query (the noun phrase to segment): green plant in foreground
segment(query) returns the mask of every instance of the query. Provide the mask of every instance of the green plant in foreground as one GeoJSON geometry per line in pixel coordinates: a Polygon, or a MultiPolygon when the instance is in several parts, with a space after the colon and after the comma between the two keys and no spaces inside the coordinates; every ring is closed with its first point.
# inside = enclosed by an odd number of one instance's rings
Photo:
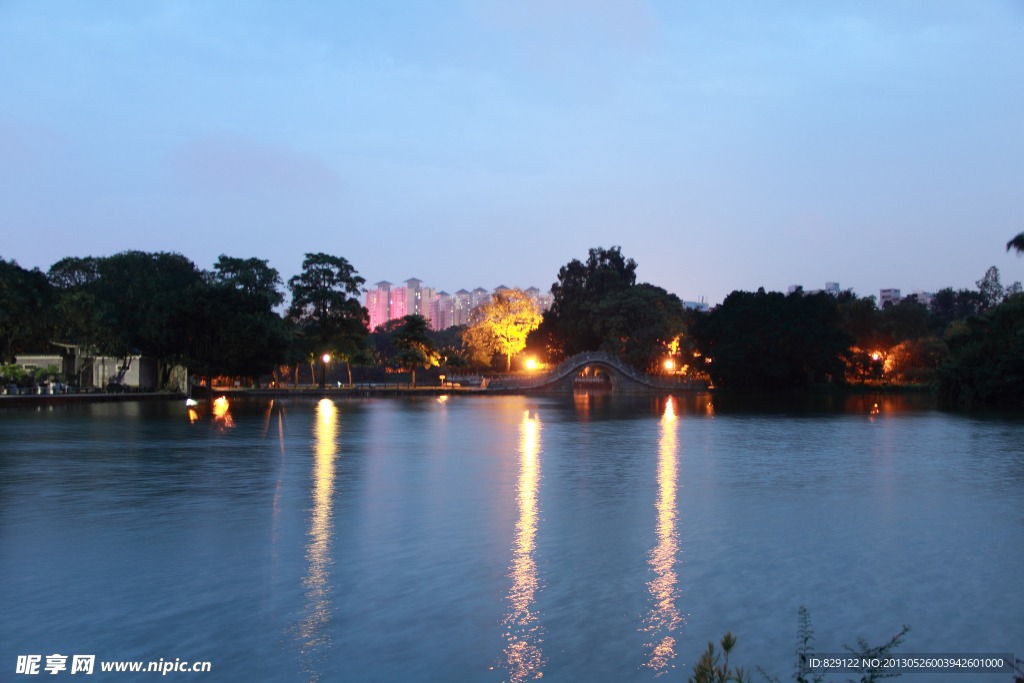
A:
{"type": "Polygon", "coordinates": [[[720,642],[725,658],[720,664],[721,657],[715,650],[713,643],[708,642],[708,647],[696,664],[694,669],[694,673],[689,679],[689,683],[724,683],[731,681],[738,683],[748,683],[750,679],[746,677],[742,668],[731,670],[728,663],[729,656],[736,642],[736,638],[732,636],[731,632],[727,632],[720,642]]]}
{"type": "MultiPolygon", "coordinates": [[[[824,683],[824,675],[810,672],[808,661],[814,654],[813,646],[814,634],[809,613],[805,607],[801,606],[798,611],[798,620],[795,671],[792,677],[797,683],[824,683]]],[[[904,625],[900,632],[883,645],[871,647],[865,639],[857,638],[858,650],[845,645],[843,648],[859,659],[882,659],[902,643],[911,627],[904,625]]],[[[858,671],[862,676],[857,683],[874,683],[880,679],[899,677],[899,673],[885,671],[880,667],[870,667],[858,671]]],[[[778,678],[771,677],[760,667],[756,668],[769,683],[781,683],[778,678]]]]}

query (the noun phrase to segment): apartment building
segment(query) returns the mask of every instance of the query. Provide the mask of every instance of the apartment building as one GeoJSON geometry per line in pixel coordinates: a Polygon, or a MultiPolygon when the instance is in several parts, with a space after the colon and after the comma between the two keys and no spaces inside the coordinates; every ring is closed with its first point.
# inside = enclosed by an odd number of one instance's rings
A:
{"type": "MultiPolygon", "coordinates": [[[[431,329],[442,330],[450,327],[469,324],[472,312],[477,307],[491,300],[491,295],[485,288],[478,287],[471,291],[460,289],[453,295],[423,285],[422,280],[410,278],[397,288],[390,282],[382,281],[375,284],[374,289],[366,291],[365,304],[370,316],[370,329],[374,330],[388,321],[415,314],[423,316],[430,324],[431,329]]],[[[552,306],[551,292],[543,293],[535,287],[524,290],[536,304],[542,313],[552,306]]],[[[507,291],[512,289],[501,284],[494,292],[507,291]]]]}

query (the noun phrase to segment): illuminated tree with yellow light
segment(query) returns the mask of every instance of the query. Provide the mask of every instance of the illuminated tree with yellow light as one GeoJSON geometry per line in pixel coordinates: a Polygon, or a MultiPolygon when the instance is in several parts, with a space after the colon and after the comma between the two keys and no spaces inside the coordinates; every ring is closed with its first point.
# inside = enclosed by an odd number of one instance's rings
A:
{"type": "Polygon", "coordinates": [[[496,292],[489,301],[473,311],[469,328],[463,334],[464,344],[469,348],[471,356],[476,357],[486,354],[500,353],[507,358],[507,370],[511,370],[511,357],[524,349],[528,335],[539,326],[542,319],[536,305],[528,295],[517,288],[496,292]]]}

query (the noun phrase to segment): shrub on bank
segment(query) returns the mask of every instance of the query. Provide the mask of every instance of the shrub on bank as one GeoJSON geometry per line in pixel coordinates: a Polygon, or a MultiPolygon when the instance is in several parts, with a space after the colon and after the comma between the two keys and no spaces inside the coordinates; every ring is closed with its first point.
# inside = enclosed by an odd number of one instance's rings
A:
{"type": "Polygon", "coordinates": [[[1019,402],[1024,400],[1024,295],[1018,294],[980,315],[972,316],[951,325],[947,331],[945,340],[950,349],[951,358],[938,369],[940,396],[945,400],[962,404],[1019,402]]]}

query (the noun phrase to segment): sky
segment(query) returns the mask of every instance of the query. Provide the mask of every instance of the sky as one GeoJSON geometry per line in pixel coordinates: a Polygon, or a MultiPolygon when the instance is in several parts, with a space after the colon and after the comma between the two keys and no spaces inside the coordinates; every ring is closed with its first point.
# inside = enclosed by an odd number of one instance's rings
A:
{"type": "Polygon", "coordinates": [[[332,2],[0,2],[0,256],[43,269],[64,256],[107,255],[130,249],[177,251],[208,269],[219,255],[265,258],[287,278],[299,271],[304,252],[325,252],[346,257],[369,283],[417,278],[439,289],[550,286],[560,266],[596,247],[617,245],[638,262],[638,277],[691,300],[721,301],[733,289],[818,288],[832,280],[865,296],[884,288],[972,287],[990,265],[999,266],[1004,283],[1024,279],[1024,259],[1005,253],[1005,243],[1024,228],[1024,1],[779,1],[503,0],[332,2]]]}

